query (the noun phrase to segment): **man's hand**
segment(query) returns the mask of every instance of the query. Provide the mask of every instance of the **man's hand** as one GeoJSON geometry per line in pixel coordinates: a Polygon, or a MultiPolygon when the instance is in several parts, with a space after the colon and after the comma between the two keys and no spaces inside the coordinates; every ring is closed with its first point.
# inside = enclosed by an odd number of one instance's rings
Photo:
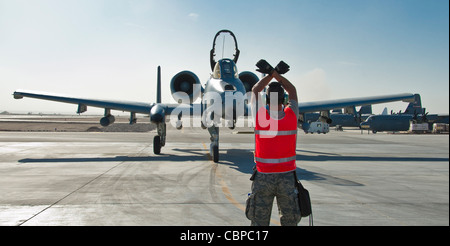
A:
{"type": "Polygon", "coordinates": [[[290,66],[283,61],[280,61],[278,65],[277,65],[275,69],[280,75],[283,74],[287,73],[290,69],[289,70],[290,66]]]}
{"type": "Polygon", "coordinates": [[[278,81],[279,83],[283,85],[282,82],[283,78],[275,69],[272,75],[272,77],[278,81]]]}
{"type": "Polygon", "coordinates": [[[276,79],[283,87],[286,91],[289,96],[290,101],[291,99],[298,102],[297,92],[295,86],[294,86],[285,78],[281,75],[275,70],[272,75],[272,77],[276,79]]]}
{"type": "Polygon", "coordinates": [[[266,60],[262,59],[256,63],[256,65],[258,68],[256,71],[260,72],[264,74],[267,74],[272,75],[274,69],[266,60]]]}

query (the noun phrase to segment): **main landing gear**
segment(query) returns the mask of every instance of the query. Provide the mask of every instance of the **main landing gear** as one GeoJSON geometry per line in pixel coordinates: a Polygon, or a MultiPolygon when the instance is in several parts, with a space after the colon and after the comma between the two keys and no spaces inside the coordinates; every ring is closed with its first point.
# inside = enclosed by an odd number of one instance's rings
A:
{"type": "MultiPolygon", "coordinates": [[[[210,141],[211,139],[210,147],[210,155],[213,161],[216,163],[219,161],[219,127],[217,127],[213,125],[213,126],[207,128],[209,133],[210,133],[210,141]]],[[[164,123],[157,123],[157,136],[154,136],[153,143],[153,153],[159,155],[161,152],[161,147],[165,146],[166,136],[166,124],[164,123]]]]}
{"type": "Polygon", "coordinates": [[[210,138],[211,141],[210,146],[210,154],[214,162],[217,163],[219,160],[219,128],[213,125],[214,126],[212,126],[208,128],[208,132],[209,132],[211,137],[210,138]]]}
{"type": "Polygon", "coordinates": [[[165,146],[166,134],[166,124],[164,123],[158,123],[157,126],[157,130],[158,136],[155,136],[153,140],[153,148],[154,154],[160,154],[161,152],[161,147],[165,146]]]}

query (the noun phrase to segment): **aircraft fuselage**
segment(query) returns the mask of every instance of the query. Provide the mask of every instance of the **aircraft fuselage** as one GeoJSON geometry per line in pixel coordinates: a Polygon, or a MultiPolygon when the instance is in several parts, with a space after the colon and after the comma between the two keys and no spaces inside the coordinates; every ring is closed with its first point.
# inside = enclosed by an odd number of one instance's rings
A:
{"type": "Polygon", "coordinates": [[[246,104],[247,100],[246,90],[243,82],[239,79],[237,69],[235,63],[230,59],[223,59],[218,61],[211,77],[206,83],[202,97],[203,109],[203,114],[206,114],[207,119],[211,119],[212,113],[214,114],[213,118],[216,122],[218,117],[227,120],[236,120],[237,117],[245,115],[247,110],[246,104]]]}

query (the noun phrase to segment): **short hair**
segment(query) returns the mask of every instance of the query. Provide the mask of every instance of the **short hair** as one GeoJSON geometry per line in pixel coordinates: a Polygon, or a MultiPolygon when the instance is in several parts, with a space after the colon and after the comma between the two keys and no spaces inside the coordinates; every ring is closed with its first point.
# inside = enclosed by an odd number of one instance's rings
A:
{"type": "Polygon", "coordinates": [[[283,104],[284,101],[285,91],[281,84],[277,82],[271,82],[269,85],[269,87],[266,94],[267,94],[266,101],[267,104],[270,104],[270,97],[271,93],[277,93],[278,99],[277,97],[278,104],[283,104]]]}

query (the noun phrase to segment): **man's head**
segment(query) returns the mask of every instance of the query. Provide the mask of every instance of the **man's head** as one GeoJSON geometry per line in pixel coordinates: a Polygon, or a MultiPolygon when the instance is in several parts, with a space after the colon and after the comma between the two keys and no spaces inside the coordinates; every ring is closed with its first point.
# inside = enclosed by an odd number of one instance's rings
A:
{"type": "Polygon", "coordinates": [[[281,84],[277,82],[271,82],[267,91],[266,103],[269,104],[270,104],[270,100],[271,96],[277,96],[277,103],[279,104],[283,104],[284,100],[285,91],[281,84]]]}

